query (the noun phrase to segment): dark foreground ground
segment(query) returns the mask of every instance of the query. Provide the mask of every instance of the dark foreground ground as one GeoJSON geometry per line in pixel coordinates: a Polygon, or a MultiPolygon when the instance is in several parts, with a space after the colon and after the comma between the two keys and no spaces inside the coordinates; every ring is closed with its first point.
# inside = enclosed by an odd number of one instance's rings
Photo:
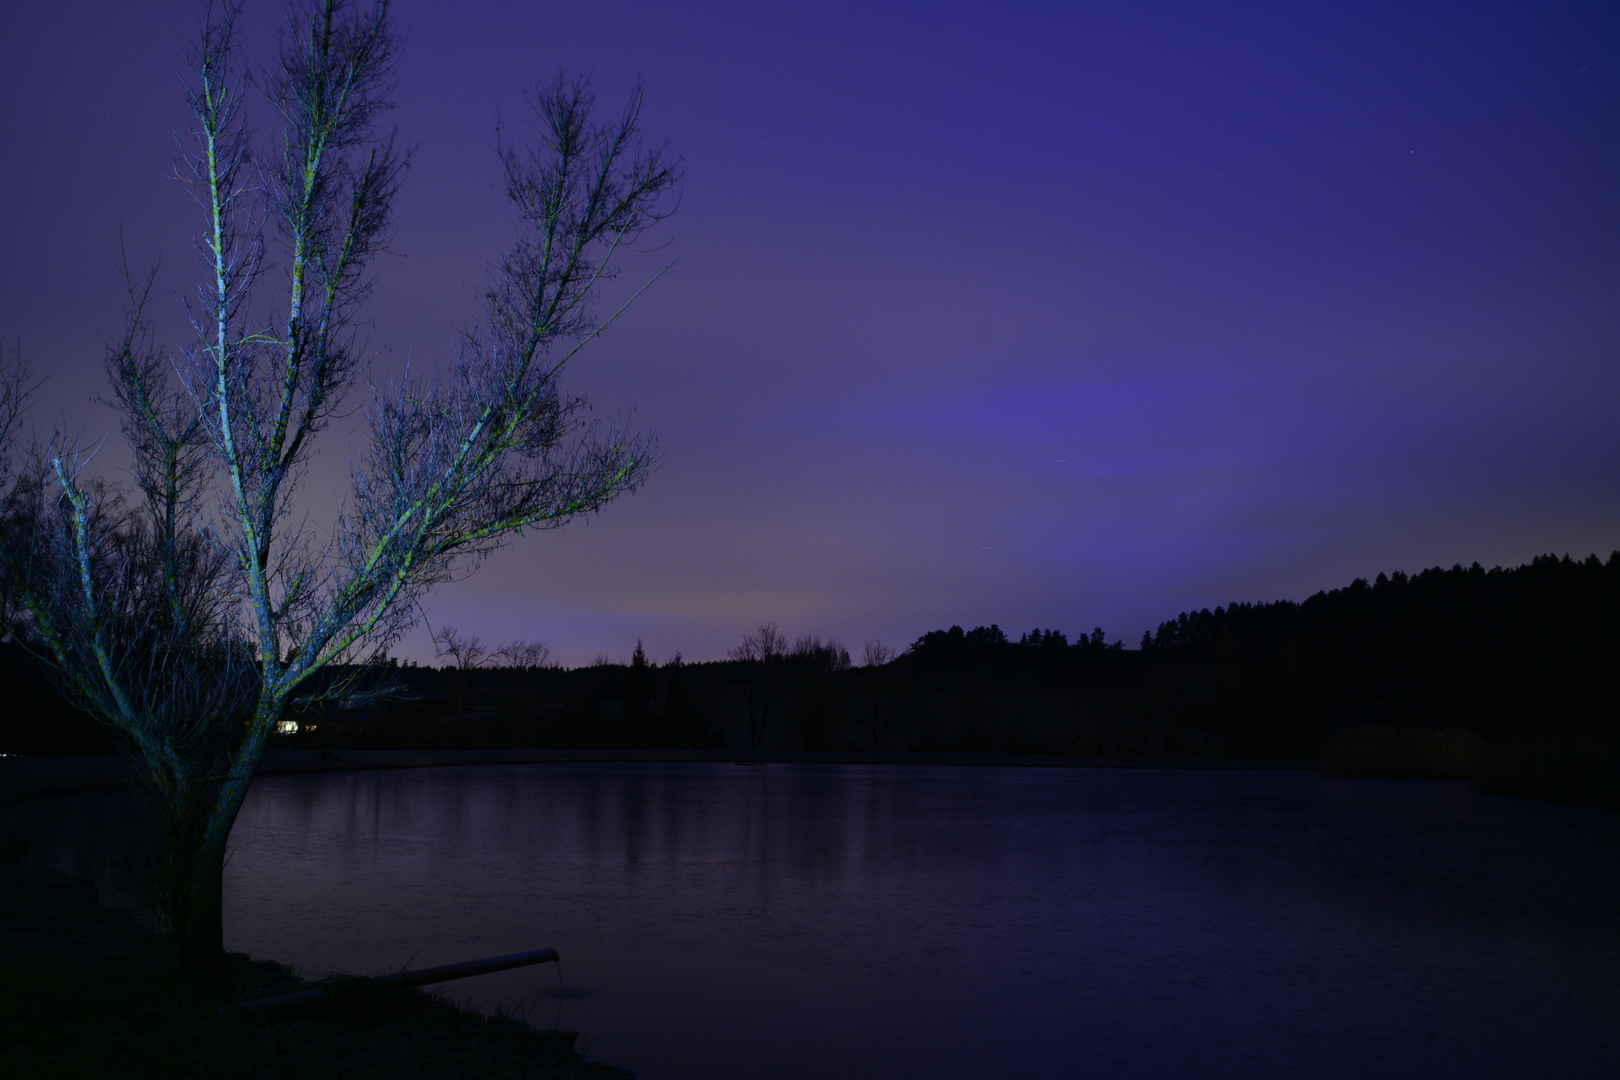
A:
{"type": "Polygon", "coordinates": [[[75,1077],[168,1078],[352,1078],[356,1080],[463,1077],[628,1080],[629,1072],[584,1061],[572,1050],[572,1035],[537,1031],[513,1017],[488,1018],[460,1011],[448,1001],[415,991],[352,995],[346,1002],[315,1017],[218,1016],[219,1006],[308,986],[281,966],[234,957],[221,982],[203,982],[183,976],[169,961],[163,939],[139,929],[128,915],[98,906],[93,885],[58,875],[23,871],[14,860],[18,838],[0,835],[0,845],[10,845],[0,876],[0,1074],[38,1079],[75,1077]]]}

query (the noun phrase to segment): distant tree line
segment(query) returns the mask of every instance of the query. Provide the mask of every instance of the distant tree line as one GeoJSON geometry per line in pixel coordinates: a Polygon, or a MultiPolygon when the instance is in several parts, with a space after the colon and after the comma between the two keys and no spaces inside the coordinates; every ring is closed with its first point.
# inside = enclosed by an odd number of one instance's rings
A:
{"type": "MultiPolygon", "coordinates": [[[[538,642],[486,647],[476,636],[447,629],[438,634],[441,667],[386,664],[364,676],[392,692],[359,708],[320,707],[286,714],[299,730],[272,740],[286,748],[645,748],[1020,752],[1153,757],[1308,757],[1341,728],[1367,724],[1463,728],[1489,740],[1614,755],[1620,743],[1620,552],[1607,560],[1545,556],[1517,569],[1449,568],[1377,576],[1297,602],[1244,603],[1180,614],[1128,649],[1098,628],[1071,641],[1063,632],[1039,627],[1012,637],[996,626],[931,630],[902,651],[868,641],[858,664],[844,644],[809,634],[790,641],[774,622],[756,627],[722,661],[654,663],[639,642],[630,661],[563,669],[538,642]]],[[[0,645],[0,675],[9,689],[0,749],[23,753],[93,753],[107,744],[92,723],[71,711],[24,656],[0,645]]]]}
{"type": "Polygon", "coordinates": [[[1568,744],[1615,740],[1620,724],[1620,552],[1607,560],[1544,556],[1516,569],[1436,568],[1411,576],[1398,572],[1315,595],[1301,603],[1240,604],[1181,615],[1143,638],[1141,652],[1152,664],[1203,672],[1206,710],[1219,717],[1268,702],[1280,722],[1316,723],[1317,735],[1350,719],[1460,727],[1490,739],[1568,744]]]}

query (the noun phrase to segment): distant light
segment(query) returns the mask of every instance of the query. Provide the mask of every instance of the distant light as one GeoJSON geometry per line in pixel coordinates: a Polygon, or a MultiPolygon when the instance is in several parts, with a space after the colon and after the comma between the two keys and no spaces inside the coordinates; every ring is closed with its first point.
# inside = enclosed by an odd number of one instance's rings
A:
{"type": "Polygon", "coordinates": [[[281,735],[287,735],[296,734],[299,729],[299,725],[297,721],[291,720],[281,720],[276,722],[276,734],[281,735]]]}

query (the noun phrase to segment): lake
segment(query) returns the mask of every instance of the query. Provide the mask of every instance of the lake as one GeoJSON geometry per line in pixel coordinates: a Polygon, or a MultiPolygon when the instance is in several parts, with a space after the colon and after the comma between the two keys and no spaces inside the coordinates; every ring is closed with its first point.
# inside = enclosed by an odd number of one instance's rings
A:
{"type": "MultiPolygon", "coordinates": [[[[240,816],[226,878],[226,947],[321,974],[334,969],[370,974],[553,945],[563,964],[446,984],[457,1000],[521,1010],[536,1024],[578,1030],[588,1056],[634,1069],[640,1077],[1151,1077],[1620,1076],[1620,814],[1478,794],[1462,782],[1357,780],[1261,771],[636,763],[480,766],[260,778],[240,816]]],[[[6,810],[8,822],[34,835],[36,861],[98,880],[113,899],[131,903],[129,796],[111,793],[32,800],[6,810]]]]}

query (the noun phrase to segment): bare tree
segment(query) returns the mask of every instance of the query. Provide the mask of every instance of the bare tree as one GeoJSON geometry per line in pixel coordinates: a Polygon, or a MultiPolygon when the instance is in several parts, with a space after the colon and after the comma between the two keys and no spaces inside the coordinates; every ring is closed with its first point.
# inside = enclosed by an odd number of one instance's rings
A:
{"type": "Polygon", "coordinates": [[[467,700],[471,686],[473,672],[489,663],[491,654],[477,634],[464,633],[447,624],[434,638],[436,657],[450,660],[441,670],[441,680],[450,686],[453,715],[458,721],[468,717],[467,700]]]}
{"type": "Polygon", "coordinates": [[[476,634],[465,634],[451,626],[444,626],[434,639],[435,652],[438,657],[449,658],[451,666],[460,671],[472,670],[483,666],[494,656],[476,634]]]}
{"type": "Polygon", "coordinates": [[[863,653],[863,665],[865,669],[865,684],[868,697],[867,732],[870,749],[875,752],[881,750],[890,733],[894,718],[893,693],[888,671],[883,670],[895,656],[894,650],[875,639],[865,642],[863,653]]]}
{"type": "Polygon", "coordinates": [[[597,426],[582,399],[563,394],[559,380],[568,361],[625,309],[598,319],[594,303],[618,253],[663,216],[678,173],[664,152],[638,140],[639,88],[616,121],[598,123],[587,84],[561,77],[531,91],[539,141],[499,146],[504,188],[522,220],[518,240],[489,272],[483,320],[463,333],[453,362],[439,379],[372,388],[368,438],[352,471],[352,489],[327,536],[293,528],[292,501],[315,440],[357,380],[362,359],[354,328],[371,286],[370,261],[389,241],[394,197],[407,163],[380,124],[391,105],[399,40],[385,0],[363,9],[339,0],[312,0],[291,10],[278,57],[257,85],[272,108],[276,138],[266,154],[251,146],[238,64],[237,3],[211,8],[188,59],[194,143],[177,168],[205,214],[198,247],[207,271],[189,310],[196,340],[173,355],[154,344],[138,301],[112,361],[114,391],[137,462],[133,497],[88,475],[88,453],[60,438],[30,452],[11,450],[0,566],[21,613],[16,632],[51,668],[71,696],[118,732],[138,765],[173,842],[167,914],[181,953],[197,968],[211,967],[222,954],[221,879],[227,839],[275,721],[293,702],[356,692],[333,674],[382,651],[416,621],[419,597],[527,528],[555,528],[639,486],[653,461],[651,446],[616,426],[597,426]]]}
{"type": "Polygon", "coordinates": [[[793,663],[793,711],[803,747],[809,751],[832,748],[840,737],[845,711],[845,700],[840,683],[842,674],[850,669],[851,661],[847,648],[834,639],[823,640],[817,635],[800,635],[789,658],[793,663]]]}
{"type": "Polygon", "coordinates": [[[745,634],[740,645],[727,651],[730,658],[743,664],[746,670],[742,687],[748,719],[750,750],[759,750],[769,723],[771,709],[776,697],[780,663],[787,651],[786,639],[775,622],[760,624],[755,633],[745,634]]]}
{"type": "MultiPolygon", "coordinates": [[[[12,453],[26,410],[27,400],[33,381],[18,346],[14,344],[8,356],[4,343],[0,340],[0,501],[0,544],[6,545],[0,552],[11,550],[13,544],[9,542],[25,528],[31,502],[21,490],[19,463],[12,453]]],[[[0,564],[0,638],[11,638],[19,628],[17,574],[6,572],[5,564],[0,564]]]]}
{"type": "Polygon", "coordinates": [[[490,655],[491,660],[500,666],[515,669],[530,670],[551,667],[550,648],[542,641],[533,641],[515,641],[508,643],[493,651],[490,655]]]}

